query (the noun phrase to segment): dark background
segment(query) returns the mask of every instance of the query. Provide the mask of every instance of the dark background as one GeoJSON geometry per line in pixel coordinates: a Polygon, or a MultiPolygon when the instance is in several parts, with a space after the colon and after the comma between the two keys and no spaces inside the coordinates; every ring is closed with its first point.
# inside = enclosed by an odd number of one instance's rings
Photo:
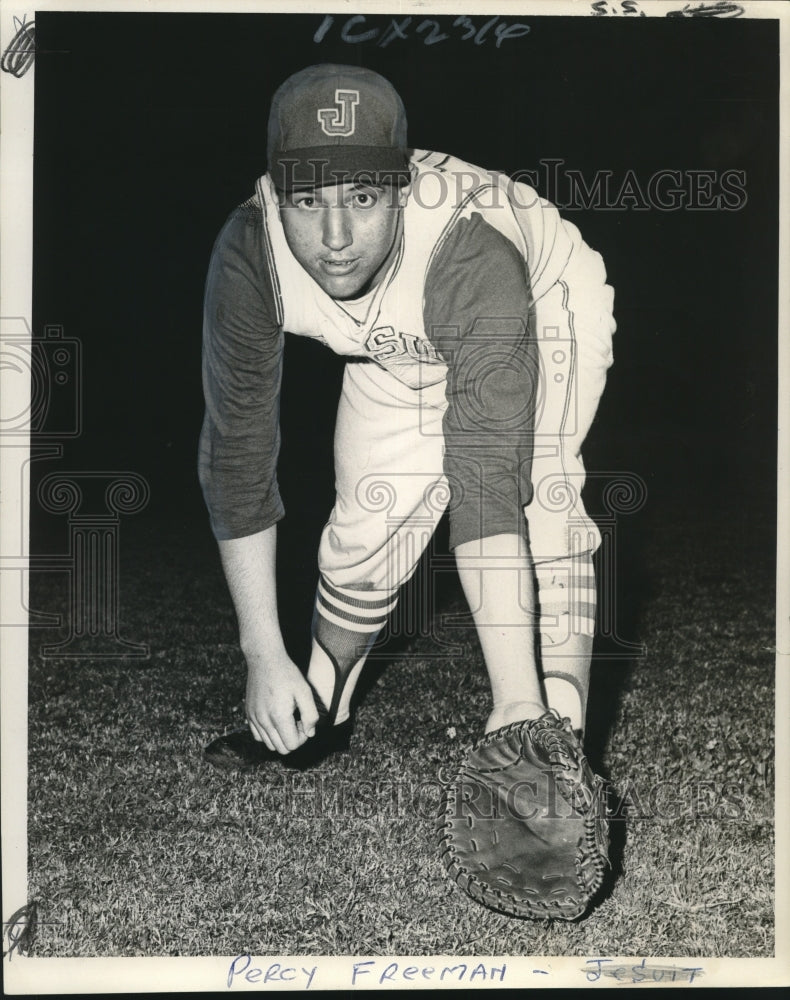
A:
{"type": "MultiPolygon", "coordinates": [[[[630,168],[644,185],[655,170],[742,170],[748,201],[739,211],[569,210],[565,214],[603,256],[616,294],[615,365],[584,457],[591,472],[635,472],[648,486],[644,529],[672,536],[668,504],[679,499],[691,517],[733,511],[748,525],[775,517],[779,22],[705,19],[503,17],[530,24],[530,34],[501,43],[462,41],[450,15],[437,20],[452,37],[433,46],[414,33],[385,47],[339,40],[346,11],[318,45],[312,39],[324,15],[246,15],[41,13],[36,19],[34,335],[54,323],[82,344],[82,434],[65,443],[63,460],[34,462],[33,481],[54,469],[134,471],[149,481],[152,495],[144,517],[152,524],[195,523],[194,544],[213,544],[196,477],[196,450],[202,415],[200,364],[203,283],[213,242],[229,211],[252,193],[255,179],[265,171],[265,134],[270,94],[289,74],[315,61],[365,64],[389,77],[404,98],[412,146],[444,151],[495,170],[539,169],[540,159],[556,157],[591,180],[596,170],[612,170],[616,187],[630,168]]],[[[315,343],[291,337],[286,356],[281,484],[287,509],[284,536],[312,547],[333,500],[330,443],[342,361],[315,343]]],[[[45,545],[53,519],[33,503],[33,544],[45,545]]],[[[386,27],[390,18],[367,16],[365,27],[386,27]]],[[[589,506],[595,512],[597,481],[590,481],[589,506]]]]}

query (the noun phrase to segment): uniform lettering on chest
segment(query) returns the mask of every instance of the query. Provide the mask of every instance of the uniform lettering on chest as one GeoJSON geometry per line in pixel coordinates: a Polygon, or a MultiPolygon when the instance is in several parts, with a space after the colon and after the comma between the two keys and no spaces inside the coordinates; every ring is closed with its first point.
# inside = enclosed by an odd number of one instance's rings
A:
{"type": "Polygon", "coordinates": [[[430,364],[443,364],[443,360],[433,345],[426,339],[402,332],[397,332],[390,325],[373,329],[369,335],[365,345],[365,349],[369,355],[379,363],[385,363],[396,358],[410,358],[415,361],[430,364]]]}

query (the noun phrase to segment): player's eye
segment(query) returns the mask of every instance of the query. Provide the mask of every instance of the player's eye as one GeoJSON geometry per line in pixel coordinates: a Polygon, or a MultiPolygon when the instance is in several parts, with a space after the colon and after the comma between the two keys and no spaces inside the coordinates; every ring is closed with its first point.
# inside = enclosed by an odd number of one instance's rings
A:
{"type": "Polygon", "coordinates": [[[353,197],[353,202],[356,207],[363,208],[368,208],[373,206],[377,200],[375,194],[369,191],[356,191],[353,197]]]}
{"type": "Polygon", "coordinates": [[[285,205],[302,210],[314,210],[320,207],[320,202],[316,195],[306,191],[304,192],[295,192],[291,194],[285,205]]]}

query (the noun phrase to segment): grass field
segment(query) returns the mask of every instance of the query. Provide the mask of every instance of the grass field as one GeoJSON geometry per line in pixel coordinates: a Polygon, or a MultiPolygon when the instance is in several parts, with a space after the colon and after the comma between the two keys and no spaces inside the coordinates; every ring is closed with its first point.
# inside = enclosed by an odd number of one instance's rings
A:
{"type": "MultiPolygon", "coordinates": [[[[478,732],[489,708],[482,660],[472,631],[436,622],[436,637],[458,646],[448,655],[426,636],[394,637],[368,671],[356,715],[351,751],[303,774],[275,766],[264,772],[227,775],[208,768],[200,752],[211,736],[241,723],[244,668],[236,644],[235,623],[214,547],[204,525],[160,525],[143,517],[123,524],[121,589],[122,635],[151,646],[148,660],[68,660],[41,656],[40,646],[65,634],[48,628],[32,631],[30,669],[29,899],[38,901],[39,922],[32,956],[105,956],[323,954],[770,956],[773,952],[773,800],[774,550],[770,508],[764,521],[712,513],[703,521],[688,518],[689,504],[679,497],[656,514],[638,514],[619,564],[618,606],[623,637],[645,645],[645,655],[617,660],[613,641],[599,643],[594,673],[587,752],[613,785],[612,870],[600,898],[585,920],[570,924],[513,920],[479,907],[445,877],[435,846],[434,825],[440,769],[450,767],[478,732]]],[[[42,573],[32,584],[32,607],[63,612],[67,600],[64,575],[42,573]]],[[[457,583],[448,575],[438,599],[437,614],[463,610],[457,583]]]]}

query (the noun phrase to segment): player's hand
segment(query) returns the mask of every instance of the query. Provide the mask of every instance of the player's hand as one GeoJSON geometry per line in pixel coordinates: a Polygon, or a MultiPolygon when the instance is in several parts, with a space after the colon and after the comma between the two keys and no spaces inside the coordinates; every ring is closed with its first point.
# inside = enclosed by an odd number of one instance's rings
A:
{"type": "Polygon", "coordinates": [[[251,733],[255,739],[262,742],[270,749],[282,754],[295,750],[314,735],[318,716],[312,690],[297,666],[286,654],[274,659],[251,655],[247,656],[248,671],[246,693],[246,714],[251,733]]]}

